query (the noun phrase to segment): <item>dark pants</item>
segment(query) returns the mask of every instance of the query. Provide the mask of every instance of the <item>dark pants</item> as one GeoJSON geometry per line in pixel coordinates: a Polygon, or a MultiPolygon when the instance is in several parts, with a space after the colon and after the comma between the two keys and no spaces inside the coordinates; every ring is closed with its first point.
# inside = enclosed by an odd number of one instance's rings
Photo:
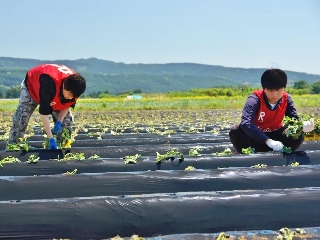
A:
{"type": "MultiPolygon", "coordinates": [[[[243,148],[248,148],[250,147],[255,149],[255,152],[262,152],[273,151],[272,149],[268,147],[266,143],[262,143],[255,140],[249,137],[239,126],[239,124],[237,124],[232,127],[229,133],[229,135],[231,142],[235,148],[239,153],[241,153],[243,148]]],[[[269,138],[273,140],[282,142],[284,146],[288,147],[292,147],[291,148],[292,151],[297,150],[304,140],[303,134],[297,139],[292,139],[291,137],[287,137],[284,132],[285,128],[283,127],[273,132],[265,132],[265,133],[269,138]]]]}

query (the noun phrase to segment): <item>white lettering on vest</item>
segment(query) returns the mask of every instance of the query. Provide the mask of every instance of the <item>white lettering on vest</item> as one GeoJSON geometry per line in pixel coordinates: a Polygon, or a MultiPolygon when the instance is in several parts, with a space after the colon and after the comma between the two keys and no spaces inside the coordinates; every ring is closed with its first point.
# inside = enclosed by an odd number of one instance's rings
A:
{"type": "Polygon", "coordinates": [[[260,112],[260,114],[258,120],[258,121],[263,122],[263,119],[265,115],[265,112],[260,112]]]}

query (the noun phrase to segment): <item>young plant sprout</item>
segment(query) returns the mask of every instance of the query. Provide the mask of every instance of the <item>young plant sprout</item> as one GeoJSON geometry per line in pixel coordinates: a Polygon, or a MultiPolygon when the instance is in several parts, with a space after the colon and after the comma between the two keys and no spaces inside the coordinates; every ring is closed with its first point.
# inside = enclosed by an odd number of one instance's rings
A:
{"type": "Polygon", "coordinates": [[[100,155],[99,157],[97,154],[93,154],[95,155],[89,157],[89,159],[93,160],[100,159],[100,155]]]}
{"type": "Polygon", "coordinates": [[[243,148],[242,150],[242,154],[254,154],[255,153],[255,149],[250,147],[246,148],[243,148]]]}
{"type": "Polygon", "coordinates": [[[68,175],[73,175],[77,173],[77,169],[74,169],[74,170],[70,172],[68,171],[65,173],[63,174],[68,175]]]}
{"type": "Polygon", "coordinates": [[[37,157],[35,154],[33,154],[29,156],[27,161],[25,161],[29,164],[34,163],[32,164],[38,163],[38,162],[40,158],[41,157],[37,157]]]}
{"type": "Polygon", "coordinates": [[[26,138],[19,138],[17,143],[15,144],[11,144],[9,143],[6,148],[6,150],[11,150],[16,151],[23,150],[28,151],[30,147],[29,148],[29,143],[26,138]]]}
{"type": "Polygon", "coordinates": [[[268,166],[265,164],[257,164],[250,167],[254,168],[265,168],[268,166]]]}
{"type": "Polygon", "coordinates": [[[202,156],[200,155],[202,154],[198,153],[202,151],[200,147],[201,146],[196,146],[192,148],[189,150],[189,156],[202,156]]]}
{"type": "Polygon", "coordinates": [[[132,156],[126,156],[122,159],[124,159],[124,163],[127,164],[135,164],[137,163],[137,159],[142,155],[140,154],[136,154],[132,156]]]}
{"type": "Polygon", "coordinates": [[[192,166],[187,166],[189,167],[185,168],[185,170],[190,171],[196,170],[196,168],[192,166]]]}
{"type": "Polygon", "coordinates": [[[84,160],[85,158],[84,153],[68,153],[63,157],[65,158],[58,160],[60,161],[75,160],[79,160],[77,161],[84,160]]]}
{"type": "Polygon", "coordinates": [[[211,154],[218,156],[223,156],[227,155],[232,154],[232,152],[230,148],[225,148],[227,149],[223,149],[225,150],[223,151],[219,153],[220,152],[213,153],[211,154]]]}

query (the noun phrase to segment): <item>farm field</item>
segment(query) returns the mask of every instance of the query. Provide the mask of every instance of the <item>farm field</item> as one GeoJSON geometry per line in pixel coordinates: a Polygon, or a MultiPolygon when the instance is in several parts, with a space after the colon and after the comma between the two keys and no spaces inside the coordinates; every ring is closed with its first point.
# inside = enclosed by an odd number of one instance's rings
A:
{"type": "MultiPolygon", "coordinates": [[[[52,151],[42,149],[45,138],[36,112],[30,121],[27,137],[30,150],[5,151],[6,140],[11,121],[12,110],[2,111],[0,117],[0,160],[10,156],[16,159],[11,162],[2,162],[0,172],[0,238],[9,239],[119,239],[133,239],[132,235],[137,235],[145,239],[222,239],[224,233],[232,239],[275,239],[280,233],[280,229],[285,228],[291,235],[296,228],[305,230],[296,232],[297,239],[320,239],[320,217],[319,212],[320,190],[320,141],[305,141],[296,152],[290,154],[272,153],[237,154],[229,141],[228,134],[231,125],[240,121],[241,109],[235,109],[134,110],[112,111],[104,111],[100,109],[96,111],[74,110],[75,126],[74,141],[71,148],[52,151]],[[39,159],[32,161],[32,155],[39,159]]],[[[298,108],[301,113],[318,115],[320,108],[298,108]]]]}

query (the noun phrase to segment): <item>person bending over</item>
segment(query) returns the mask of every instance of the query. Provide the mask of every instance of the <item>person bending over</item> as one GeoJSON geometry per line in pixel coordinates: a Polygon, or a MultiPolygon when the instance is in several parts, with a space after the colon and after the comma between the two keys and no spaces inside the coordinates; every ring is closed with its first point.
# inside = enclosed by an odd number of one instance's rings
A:
{"type": "Polygon", "coordinates": [[[73,70],[63,65],[53,64],[43,64],[30,69],[27,73],[25,78],[21,84],[21,91],[18,106],[12,119],[13,123],[9,134],[9,138],[6,144],[14,144],[18,142],[19,138],[23,138],[31,116],[38,105],[41,120],[48,138],[49,138],[49,149],[58,149],[56,141],[53,137],[54,134],[61,134],[64,128],[68,129],[71,136],[72,130],[73,119],[70,107],[74,108],[78,97],[86,90],[86,80],[80,75],[73,70]],[[55,124],[53,129],[51,130],[49,117],[51,114],[55,124]]]}

